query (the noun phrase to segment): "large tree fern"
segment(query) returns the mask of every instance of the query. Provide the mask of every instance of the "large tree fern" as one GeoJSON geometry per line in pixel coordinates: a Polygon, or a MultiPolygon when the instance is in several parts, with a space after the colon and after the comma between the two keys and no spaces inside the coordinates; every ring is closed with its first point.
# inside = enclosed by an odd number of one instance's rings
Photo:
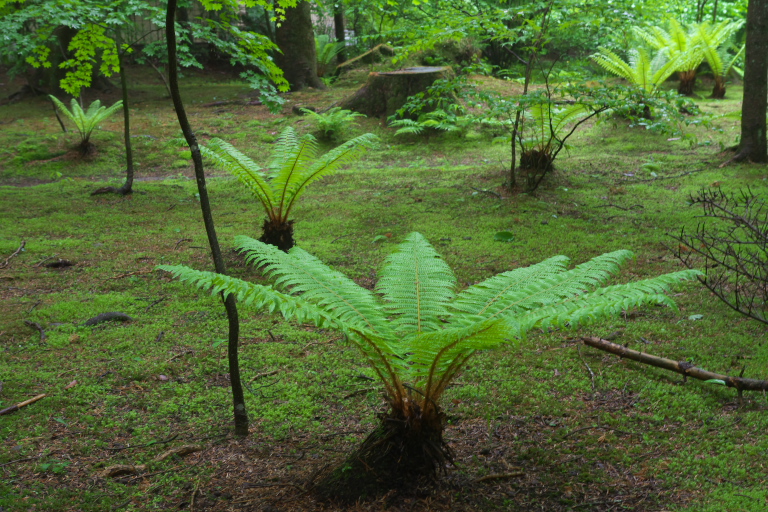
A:
{"type": "Polygon", "coordinates": [[[215,162],[217,166],[227,170],[239,179],[251,192],[261,204],[267,216],[263,226],[262,241],[286,251],[294,246],[293,225],[290,215],[298,200],[310,184],[338,170],[344,165],[350,163],[366,150],[372,147],[375,141],[375,136],[371,134],[361,135],[335,148],[321,156],[318,156],[318,146],[314,137],[309,135],[299,138],[293,128],[289,127],[282,132],[276,144],[271,160],[266,169],[262,168],[252,160],[230,144],[218,138],[213,139],[205,146],[200,147],[202,154],[215,162]]]}
{"type": "Polygon", "coordinates": [[[233,278],[179,266],[159,267],[200,289],[237,295],[240,303],[280,313],[287,318],[340,330],[360,350],[382,382],[389,407],[379,427],[348,462],[357,468],[348,475],[356,475],[367,467],[397,481],[419,474],[433,474],[451,460],[451,453],[441,437],[445,422],[439,401],[448,385],[477,351],[491,349],[520,340],[527,332],[538,328],[569,327],[596,321],[643,304],[675,305],[664,293],[680,281],[693,279],[700,272],[686,270],[636,282],[599,288],[633,255],[628,251],[609,252],[569,270],[567,257],[557,256],[535,265],[499,274],[458,293],[453,272],[423,236],[413,232],[385,262],[375,292],[365,289],[297,247],[286,253],[249,237],[237,237],[236,244],[250,262],[272,280],[273,286],[257,285],[233,278]]]}

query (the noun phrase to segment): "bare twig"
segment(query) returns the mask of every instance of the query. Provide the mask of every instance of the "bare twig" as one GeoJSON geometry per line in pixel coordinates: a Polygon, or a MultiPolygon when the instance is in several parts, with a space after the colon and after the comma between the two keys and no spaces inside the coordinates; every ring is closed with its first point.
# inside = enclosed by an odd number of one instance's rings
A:
{"type": "Polygon", "coordinates": [[[190,242],[193,240],[190,238],[183,238],[179,240],[175,243],[174,250],[177,250],[179,246],[182,242],[188,241],[190,242]]]}
{"type": "Polygon", "coordinates": [[[478,192],[487,194],[492,195],[501,200],[503,197],[499,194],[497,192],[485,189],[481,189],[473,187],[470,186],[469,188],[478,192]]]}
{"type": "Polygon", "coordinates": [[[58,254],[54,254],[54,255],[47,257],[42,260],[33,266],[35,267],[39,267],[44,263],[49,260],[58,256],[58,254]]]}
{"type": "Polygon", "coordinates": [[[11,465],[15,463],[38,459],[40,457],[29,457],[25,458],[22,458],[13,460],[6,463],[0,464],[0,467],[11,465]]]}
{"type": "Polygon", "coordinates": [[[44,330],[42,326],[38,323],[29,320],[25,320],[24,323],[28,326],[39,331],[40,335],[40,341],[45,343],[46,339],[46,335],[44,330]]]}
{"type": "Polygon", "coordinates": [[[277,369],[279,370],[275,370],[268,372],[260,373],[256,375],[249,380],[249,384],[261,378],[277,374],[281,370],[277,369]]]}
{"type": "Polygon", "coordinates": [[[26,241],[22,241],[20,245],[16,250],[16,251],[6,258],[4,262],[0,264],[0,269],[6,268],[10,263],[10,260],[15,257],[23,251],[26,244],[26,241]]]}
{"type": "Polygon", "coordinates": [[[126,273],[115,276],[107,279],[120,279],[131,276],[137,275],[146,274],[150,273],[154,271],[154,269],[149,269],[151,270],[135,271],[126,273]]]}
{"type": "Polygon", "coordinates": [[[507,473],[499,473],[486,475],[482,477],[475,479],[473,483],[478,483],[491,480],[507,479],[512,478],[524,476],[526,472],[522,471],[511,472],[507,473]]]}
{"type": "Polygon", "coordinates": [[[33,403],[47,396],[46,394],[41,394],[32,398],[7,408],[0,410],[0,415],[4,415],[9,414],[18,410],[21,408],[33,403]]]}
{"type": "Polygon", "coordinates": [[[573,431],[569,433],[562,438],[564,440],[580,432],[588,430],[597,429],[613,431],[622,434],[632,436],[630,435],[638,436],[642,435],[638,434],[609,427],[597,425],[598,426],[592,426],[580,428],[573,431]]]}
{"type": "Polygon", "coordinates": [[[589,372],[591,379],[591,383],[592,389],[594,392],[595,388],[595,375],[594,373],[583,357],[580,349],[580,345],[578,345],[577,348],[578,353],[581,360],[589,372]]]}

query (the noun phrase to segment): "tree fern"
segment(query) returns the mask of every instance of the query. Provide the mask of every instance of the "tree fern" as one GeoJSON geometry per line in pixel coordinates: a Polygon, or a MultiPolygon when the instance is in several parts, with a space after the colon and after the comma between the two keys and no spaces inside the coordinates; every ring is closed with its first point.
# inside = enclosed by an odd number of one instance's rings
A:
{"type": "Polygon", "coordinates": [[[712,94],[712,98],[724,98],[726,90],[725,85],[725,78],[734,66],[737,60],[741,58],[745,48],[744,44],[733,56],[729,51],[733,46],[733,35],[743,26],[743,21],[725,20],[714,26],[705,21],[697,26],[697,32],[698,40],[704,56],[715,78],[715,83],[712,94]]]}
{"type": "Polygon", "coordinates": [[[670,19],[667,24],[668,29],[666,30],[658,26],[644,27],[634,27],[634,31],[637,36],[656,50],[666,52],[671,60],[675,63],[674,70],[679,73],[680,81],[678,92],[685,95],[692,95],[696,76],[696,70],[705,57],[700,44],[697,24],[687,28],[675,19],[670,19]]]}
{"type": "Polygon", "coordinates": [[[660,51],[652,58],[646,48],[638,48],[628,51],[628,61],[625,61],[615,53],[605,48],[599,48],[599,52],[589,57],[606,70],[628,81],[648,93],[653,93],[676,70],[680,56],[669,60],[665,51],[660,51]]]}
{"type": "Polygon", "coordinates": [[[76,126],[80,136],[80,142],[77,147],[78,151],[83,155],[89,154],[94,150],[94,146],[90,142],[90,138],[92,133],[98,125],[122,107],[122,101],[118,101],[110,107],[101,106],[100,100],[96,100],[89,105],[88,109],[84,111],[75,98],[71,100],[71,108],[69,109],[59,100],[55,96],[49,95],[57,110],[63,114],[76,126]]]}
{"type": "Polygon", "coordinates": [[[272,157],[265,169],[228,143],[220,139],[212,139],[207,146],[201,146],[201,152],[219,167],[228,171],[238,178],[253,194],[261,204],[267,216],[261,240],[286,251],[294,245],[292,221],[288,218],[297,201],[309,185],[317,180],[338,170],[342,166],[351,162],[374,145],[376,138],[370,133],[355,138],[318,157],[318,148],[316,140],[310,135],[299,138],[293,128],[287,127],[276,142],[272,157]]]}
{"type": "MultiPolygon", "coordinates": [[[[700,272],[687,270],[640,281],[601,288],[632,255],[629,251],[618,251],[602,255],[569,270],[567,257],[557,256],[532,266],[499,274],[456,294],[456,279],[450,268],[422,235],[413,232],[386,260],[374,293],[363,288],[301,249],[295,247],[286,253],[254,239],[241,236],[236,239],[236,246],[274,283],[274,287],[251,284],[234,278],[177,266],[160,266],[183,281],[213,293],[236,294],[242,303],[281,314],[286,318],[341,330],[362,353],[382,382],[391,409],[382,426],[388,439],[399,436],[409,439],[393,456],[400,457],[394,467],[407,468],[411,457],[422,457],[424,450],[413,446],[413,438],[441,448],[429,452],[439,460],[451,459],[441,437],[443,423],[439,400],[447,386],[477,351],[491,349],[520,339],[529,331],[536,328],[569,327],[596,321],[643,304],[660,304],[675,307],[665,292],[680,282],[695,278],[700,272]]],[[[358,453],[361,461],[379,460],[387,454],[379,453],[374,457],[358,453]]]]}

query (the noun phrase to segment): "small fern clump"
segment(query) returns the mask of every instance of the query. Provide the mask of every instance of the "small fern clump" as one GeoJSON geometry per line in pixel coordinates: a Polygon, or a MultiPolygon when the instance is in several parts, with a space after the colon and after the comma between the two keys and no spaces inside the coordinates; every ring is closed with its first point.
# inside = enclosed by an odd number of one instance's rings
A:
{"type": "Polygon", "coordinates": [[[357,112],[342,109],[339,107],[333,107],[324,112],[315,112],[305,108],[299,109],[303,114],[308,115],[311,121],[315,125],[317,138],[324,141],[339,142],[347,141],[347,137],[356,118],[367,116],[357,112]]]}
{"type": "Polygon", "coordinates": [[[69,109],[59,100],[50,94],[50,98],[58,110],[74,123],[80,135],[80,143],[75,147],[81,156],[86,156],[92,154],[96,147],[90,142],[90,138],[93,131],[98,125],[122,107],[122,101],[118,101],[110,107],[101,106],[100,100],[96,100],[84,111],[75,98],[71,99],[71,109],[69,109]]]}
{"type": "Polygon", "coordinates": [[[694,279],[700,272],[686,270],[641,281],[599,288],[633,255],[628,251],[617,251],[600,256],[568,270],[568,258],[559,255],[532,266],[505,272],[457,293],[457,281],[453,272],[423,236],[413,232],[386,261],[374,292],[364,288],[298,247],[286,253],[248,237],[237,237],[236,244],[250,262],[274,282],[274,287],[250,283],[233,277],[176,266],[159,266],[190,285],[215,293],[234,294],[244,305],[279,313],[288,318],[342,331],[350,342],[357,347],[382,383],[389,411],[382,415],[380,425],[339,471],[324,481],[330,493],[343,492],[337,485],[363,493],[369,478],[392,486],[405,485],[440,472],[453,457],[442,436],[446,421],[439,402],[448,386],[477,352],[516,342],[533,329],[581,326],[647,303],[675,306],[665,292],[680,281],[694,279]]]}

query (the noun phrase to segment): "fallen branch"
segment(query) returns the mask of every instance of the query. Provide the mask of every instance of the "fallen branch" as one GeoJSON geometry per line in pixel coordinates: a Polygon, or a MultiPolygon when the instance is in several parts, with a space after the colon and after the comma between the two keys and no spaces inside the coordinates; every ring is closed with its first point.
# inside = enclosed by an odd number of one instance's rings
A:
{"type": "Polygon", "coordinates": [[[277,369],[279,370],[275,370],[267,372],[260,373],[256,375],[249,380],[249,384],[261,378],[277,374],[281,370],[277,369]]]}
{"type": "Polygon", "coordinates": [[[41,394],[32,398],[2,410],[0,410],[0,415],[4,415],[9,414],[18,410],[23,407],[33,403],[47,396],[46,394],[41,394]]]}
{"type": "Polygon", "coordinates": [[[713,380],[722,382],[725,386],[735,388],[740,396],[744,390],[753,391],[768,391],[768,381],[719,374],[696,367],[685,361],[676,361],[629,349],[623,346],[595,337],[583,337],[579,339],[586,345],[614,354],[618,356],[681,374],[685,377],[690,377],[700,380],[709,381],[713,380]]]}
{"type": "Polygon", "coordinates": [[[119,312],[106,312],[108,313],[103,313],[91,318],[82,324],[82,326],[94,326],[104,322],[110,321],[114,321],[127,322],[133,321],[133,318],[126,314],[119,312]]]}
{"type": "Polygon", "coordinates": [[[0,265],[0,269],[5,268],[10,264],[10,260],[15,257],[23,251],[26,243],[26,241],[22,241],[20,245],[16,251],[6,258],[4,262],[0,265]]]}

